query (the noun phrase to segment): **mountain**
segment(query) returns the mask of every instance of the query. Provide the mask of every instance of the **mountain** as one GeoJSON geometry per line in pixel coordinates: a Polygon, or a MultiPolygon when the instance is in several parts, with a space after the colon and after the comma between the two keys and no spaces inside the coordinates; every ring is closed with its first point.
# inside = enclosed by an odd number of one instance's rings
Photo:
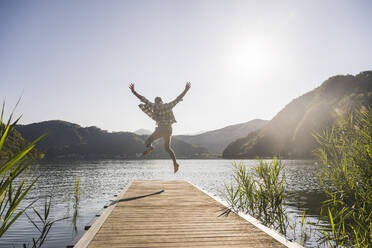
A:
{"type": "Polygon", "coordinates": [[[144,129],[139,129],[133,132],[136,134],[139,135],[150,135],[152,132],[150,130],[144,129]]]}
{"type": "Polygon", "coordinates": [[[201,134],[207,132],[204,130],[202,131],[201,131],[192,132],[188,133],[182,135],[188,136],[192,136],[201,134]]]}
{"type": "MultiPolygon", "coordinates": [[[[145,148],[145,142],[146,136],[140,136],[130,132],[108,132],[97,127],[82,127],[76,124],[58,120],[54,120],[26,125],[17,125],[16,128],[26,140],[32,140],[46,132],[47,136],[37,144],[37,147],[44,152],[47,158],[65,157],[80,158],[138,158],[145,148]]],[[[205,148],[197,147],[176,139],[171,141],[178,157],[181,158],[200,157],[208,151],[205,148]]],[[[163,153],[161,149],[155,149],[149,157],[156,158],[168,158],[167,154],[163,153]]]]}
{"type": "MultiPolygon", "coordinates": [[[[16,129],[11,129],[8,134],[6,138],[3,146],[1,150],[0,151],[0,160],[5,159],[11,158],[12,157],[26,147],[29,144],[16,129]]],[[[34,159],[43,157],[43,154],[38,151],[38,150],[34,148],[29,152],[27,156],[34,159]]],[[[5,126],[2,122],[0,125],[0,134],[2,134],[5,130],[5,126]]]]}
{"type": "Polygon", "coordinates": [[[243,137],[252,132],[258,129],[263,127],[268,121],[264,120],[256,119],[247,122],[228,126],[223,128],[211,131],[205,132],[201,134],[195,135],[178,135],[174,137],[181,140],[182,140],[193,145],[207,148],[209,153],[216,154],[221,154],[227,145],[238,138],[243,137]]]}
{"type": "Polygon", "coordinates": [[[321,86],[293,100],[280,111],[273,119],[260,129],[252,133],[229,144],[223,152],[223,158],[254,158],[258,156],[263,157],[270,157],[279,155],[284,158],[312,158],[312,152],[317,145],[312,135],[332,125],[338,116],[346,110],[352,108],[363,106],[368,107],[372,107],[372,71],[364,71],[355,76],[351,75],[338,75],[330,78],[321,84],[321,86]]]}

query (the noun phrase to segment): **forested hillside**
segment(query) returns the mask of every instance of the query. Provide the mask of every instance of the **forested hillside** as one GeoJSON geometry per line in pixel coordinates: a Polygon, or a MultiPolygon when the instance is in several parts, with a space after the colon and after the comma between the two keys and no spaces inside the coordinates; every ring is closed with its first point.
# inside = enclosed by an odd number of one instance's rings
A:
{"type": "MultiPolygon", "coordinates": [[[[11,129],[7,136],[3,146],[1,150],[0,151],[0,159],[6,159],[14,156],[14,155],[18,153],[29,144],[16,129],[11,129]]],[[[28,157],[33,158],[38,158],[43,157],[43,154],[41,153],[36,149],[32,149],[28,154],[28,157]]],[[[3,135],[5,126],[2,122],[0,125],[0,134],[3,135]]]]}
{"type": "MultiPolygon", "coordinates": [[[[32,140],[46,132],[46,137],[38,143],[37,147],[45,153],[46,157],[51,158],[63,157],[80,158],[138,158],[145,148],[144,144],[147,136],[143,135],[140,136],[130,132],[108,132],[96,127],[82,127],[76,124],[58,120],[48,121],[26,125],[17,125],[16,128],[26,140],[32,140]]],[[[204,148],[196,147],[184,142],[173,138],[172,142],[179,158],[199,157],[208,151],[204,148]]],[[[169,156],[159,149],[155,149],[153,153],[147,157],[158,158],[165,158],[169,156]]]]}
{"type": "Polygon", "coordinates": [[[223,153],[223,157],[228,158],[247,158],[280,156],[286,158],[311,158],[313,149],[317,146],[312,134],[318,132],[334,123],[338,116],[345,111],[351,108],[372,107],[372,71],[365,71],[355,76],[351,75],[343,75],[333,76],[321,84],[321,86],[293,100],[268,123],[262,128],[252,133],[229,144],[223,153]]]}
{"type": "Polygon", "coordinates": [[[221,155],[226,146],[230,143],[238,138],[243,137],[256,130],[263,127],[268,121],[259,119],[255,119],[247,122],[233,125],[227,126],[223,128],[206,132],[196,135],[179,135],[175,137],[193,145],[207,148],[209,153],[221,155]]]}

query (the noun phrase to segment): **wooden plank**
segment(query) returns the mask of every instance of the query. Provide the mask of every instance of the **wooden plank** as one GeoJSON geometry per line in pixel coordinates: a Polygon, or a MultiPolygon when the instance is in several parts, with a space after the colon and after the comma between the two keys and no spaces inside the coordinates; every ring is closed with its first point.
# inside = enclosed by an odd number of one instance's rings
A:
{"type": "Polygon", "coordinates": [[[96,248],[107,247],[111,248],[124,247],[246,247],[302,247],[296,244],[276,238],[276,232],[270,232],[255,223],[255,225],[238,214],[231,212],[228,216],[222,215],[226,207],[208,194],[190,183],[183,181],[132,181],[116,199],[116,203],[106,209],[102,215],[84,235],[74,247],[81,248],[96,248]]]}
{"type": "MultiPolygon", "coordinates": [[[[103,224],[111,213],[115,207],[115,205],[113,205],[106,208],[106,209],[97,220],[81,238],[74,246],[76,248],[83,248],[87,247],[94,237],[98,232],[103,224]]],[[[130,182],[124,189],[116,198],[115,200],[118,200],[124,197],[126,190],[130,187],[132,182],[130,182]]]]}

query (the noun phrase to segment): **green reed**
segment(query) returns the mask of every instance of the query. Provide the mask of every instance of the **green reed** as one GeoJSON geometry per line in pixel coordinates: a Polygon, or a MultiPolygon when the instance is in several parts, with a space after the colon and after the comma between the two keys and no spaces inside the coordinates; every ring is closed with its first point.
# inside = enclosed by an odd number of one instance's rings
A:
{"type": "MultiPolygon", "coordinates": [[[[25,200],[25,197],[37,181],[37,178],[28,183],[26,179],[30,171],[33,161],[27,157],[29,153],[35,146],[35,144],[44,136],[41,136],[29,144],[16,154],[8,158],[0,158],[0,238],[9,228],[35,201],[31,202],[25,208],[20,209],[20,203],[25,200]]],[[[7,122],[3,123],[5,103],[3,103],[0,119],[0,152],[4,146],[4,144],[10,133],[14,131],[15,126],[21,118],[19,118],[12,122],[13,116],[13,111],[11,114],[7,122]]]]}
{"type": "MultiPolygon", "coordinates": [[[[48,234],[54,224],[59,221],[66,219],[67,218],[64,218],[53,220],[50,218],[50,214],[52,199],[52,197],[47,197],[49,198],[45,198],[44,207],[43,211],[39,211],[32,207],[33,213],[36,217],[35,221],[26,211],[25,213],[28,219],[39,232],[39,237],[35,239],[34,237],[32,240],[31,248],[39,248],[43,247],[46,240],[48,234]]],[[[23,245],[24,248],[29,247],[28,245],[24,244],[23,245]]]]}
{"type": "MultiPolygon", "coordinates": [[[[38,138],[26,146],[17,153],[9,157],[5,158],[0,157],[0,237],[2,237],[6,232],[16,221],[21,215],[25,214],[31,223],[40,233],[38,238],[32,238],[32,248],[37,248],[42,247],[51,228],[55,222],[62,220],[50,220],[51,198],[45,200],[43,212],[32,207],[35,202],[40,199],[37,199],[30,202],[24,208],[20,208],[20,204],[27,200],[25,198],[37,181],[38,178],[28,181],[27,179],[33,165],[34,161],[33,157],[28,156],[35,147],[36,143],[46,135],[43,135],[38,138]],[[32,219],[26,211],[30,209],[30,207],[37,220],[32,219]]],[[[3,103],[0,119],[0,153],[4,146],[5,142],[11,133],[15,131],[15,127],[20,119],[19,118],[12,122],[14,110],[12,112],[6,123],[3,123],[4,115],[5,103],[3,103]]],[[[29,247],[25,243],[22,247],[29,247]]]]}
{"type": "Polygon", "coordinates": [[[324,130],[321,134],[314,135],[320,146],[315,153],[323,166],[322,172],[320,176],[320,184],[329,197],[323,204],[321,215],[323,219],[328,221],[331,226],[331,231],[323,230],[322,242],[326,243],[331,247],[372,247],[372,135],[372,113],[371,109],[363,109],[350,111],[340,117],[337,122],[332,128],[324,130]]]}
{"type": "Polygon", "coordinates": [[[73,208],[74,210],[72,220],[73,225],[74,229],[74,231],[76,234],[78,230],[77,228],[77,224],[78,212],[80,200],[80,194],[81,196],[80,187],[80,177],[78,177],[74,186],[73,195],[74,202],[73,203],[73,208]]]}
{"type": "Polygon", "coordinates": [[[234,171],[233,182],[229,185],[225,185],[225,198],[232,209],[236,211],[242,211],[254,217],[267,226],[272,227],[284,234],[285,234],[288,226],[288,222],[283,203],[287,196],[284,185],[285,179],[285,175],[283,171],[283,166],[280,160],[276,158],[269,162],[267,162],[260,160],[258,165],[254,167],[252,172],[242,163],[238,164],[233,162],[234,171]]]}

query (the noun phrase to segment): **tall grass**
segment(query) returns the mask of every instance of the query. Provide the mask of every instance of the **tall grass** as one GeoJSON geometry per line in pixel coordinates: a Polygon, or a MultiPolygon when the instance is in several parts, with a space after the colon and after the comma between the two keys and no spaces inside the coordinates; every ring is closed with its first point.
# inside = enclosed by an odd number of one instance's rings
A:
{"type": "MultiPolygon", "coordinates": [[[[33,238],[31,248],[38,248],[43,247],[44,243],[49,232],[54,223],[63,219],[54,220],[50,220],[51,198],[45,200],[44,208],[43,211],[39,211],[31,206],[40,199],[32,201],[22,208],[19,206],[24,205],[25,198],[37,181],[38,178],[28,181],[27,179],[32,167],[34,160],[28,156],[38,141],[46,135],[42,135],[14,155],[6,159],[0,157],[0,175],[1,179],[0,184],[0,238],[4,235],[9,228],[14,224],[21,215],[25,214],[32,224],[40,233],[38,238],[33,238]],[[26,211],[32,208],[32,212],[37,219],[33,219],[26,211]]],[[[4,114],[5,104],[3,104],[0,117],[0,152],[3,148],[6,140],[11,132],[15,131],[15,127],[20,119],[19,118],[12,122],[14,109],[6,123],[3,122],[4,118],[4,114]]],[[[29,247],[25,243],[22,247],[29,247]]]]}
{"type": "MultiPolygon", "coordinates": [[[[37,178],[28,183],[26,179],[32,165],[33,161],[27,157],[28,153],[35,147],[35,144],[43,137],[42,135],[13,156],[5,160],[0,160],[0,228],[0,237],[4,235],[4,234],[9,228],[34,202],[32,202],[24,208],[19,207],[21,202],[24,201],[25,197],[37,181],[37,178]]],[[[7,122],[3,123],[5,103],[3,104],[0,119],[0,151],[1,151],[8,136],[14,129],[20,118],[13,121],[13,112],[10,116],[7,122]]]]}
{"type": "Polygon", "coordinates": [[[283,170],[283,166],[280,160],[275,158],[271,161],[267,162],[260,160],[258,165],[253,168],[253,173],[247,169],[245,165],[241,163],[239,165],[234,162],[233,164],[234,170],[234,181],[229,185],[225,185],[226,193],[226,199],[232,209],[250,214],[267,226],[272,227],[284,234],[286,233],[288,222],[283,204],[284,201],[287,196],[284,186],[284,182],[285,176],[283,170]]]}
{"type": "Polygon", "coordinates": [[[324,231],[323,242],[327,242],[330,247],[341,247],[345,246],[360,247],[372,247],[372,140],[372,113],[371,109],[349,111],[339,118],[337,122],[332,128],[324,130],[323,133],[314,135],[320,147],[315,152],[322,165],[322,172],[320,176],[320,183],[324,191],[328,194],[329,198],[324,202],[321,213],[322,218],[328,220],[331,226],[331,233],[324,231]]]}
{"type": "Polygon", "coordinates": [[[72,192],[68,193],[66,203],[67,201],[66,211],[66,215],[65,213],[66,218],[71,218],[72,230],[72,234],[75,235],[78,233],[78,225],[79,209],[80,201],[82,193],[80,187],[80,177],[77,177],[73,186],[73,188],[72,192]]]}
{"type": "MultiPolygon", "coordinates": [[[[33,219],[29,214],[25,213],[28,219],[39,232],[39,237],[35,239],[34,237],[32,240],[31,248],[39,248],[43,247],[47,237],[53,225],[57,222],[66,219],[67,217],[59,219],[53,220],[50,218],[50,214],[52,199],[52,197],[47,197],[49,198],[45,198],[44,209],[42,212],[37,210],[34,208],[32,208],[34,216],[37,218],[33,219]]],[[[29,247],[28,245],[24,244],[23,246],[24,248],[29,247]]]]}
{"type": "Polygon", "coordinates": [[[73,195],[74,199],[73,204],[73,210],[74,208],[72,220],[73,225],[73,229],[76,234],[78,230],[77,227],[77,222],[78,214],[80,199],[81,192],[80,191],[80,177],[78,177],[74,186],[73,195]]]}

